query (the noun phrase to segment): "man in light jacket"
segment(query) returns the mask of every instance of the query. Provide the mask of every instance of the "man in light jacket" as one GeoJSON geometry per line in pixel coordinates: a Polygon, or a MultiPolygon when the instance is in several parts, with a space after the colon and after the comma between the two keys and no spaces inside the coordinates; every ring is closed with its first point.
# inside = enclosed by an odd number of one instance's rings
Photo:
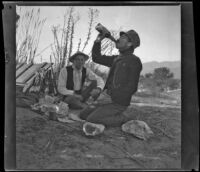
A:
{"type": "Polygon", "coordinates": [[[84,67],[85,61],[87,61],[89,57],[85,54],[81,52],[77,52],[69,58],[69,61],[72,62],[72,65],[62,68],[59,75],[58,84],[58,91],[62,96],[63,94],[63,100],[67,103],[69,104],[69,108],[77,109],[81,109],[87,106],[86,102],[91,95],[94,99],[97,99],[101,92],[105,84],[104,83],[103,79],[95,74],[88,68],[84,67]],[[86,85],[87,81],[91,82],[90,83],[87,87],[86,85]]]}

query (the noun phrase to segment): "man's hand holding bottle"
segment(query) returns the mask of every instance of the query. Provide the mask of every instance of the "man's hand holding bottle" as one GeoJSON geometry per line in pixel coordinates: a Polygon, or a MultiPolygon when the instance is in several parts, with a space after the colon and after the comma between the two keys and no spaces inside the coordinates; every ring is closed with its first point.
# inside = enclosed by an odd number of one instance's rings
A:
{"type": "Polygon", "coordinates": [[[96,42],[101,42],[105,37],[105,35],[101,33],[99,33],[95,41],[96,42]]]}

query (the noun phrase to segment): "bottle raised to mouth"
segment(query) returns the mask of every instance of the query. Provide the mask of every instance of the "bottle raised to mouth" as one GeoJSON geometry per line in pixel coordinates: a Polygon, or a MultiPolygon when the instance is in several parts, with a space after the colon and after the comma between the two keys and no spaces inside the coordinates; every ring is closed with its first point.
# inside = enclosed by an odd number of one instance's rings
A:
{"type": "Polygon", "coordinates": [[[99,33],[104,35],[105,37],[110,39],[115,42],[116,42],[115,38],[112,36],[110,31],[100,23],[98,23],[95,28],[99,33]]]}
{"type": "Polygon", "coordinates": [[[103,24],[98,23],[96,27],[95,28],[98,32],[105,35],[105,37],[109,37],[111,35],[110,31],[107,31],[109,30],[102,25],[103,24]]]}

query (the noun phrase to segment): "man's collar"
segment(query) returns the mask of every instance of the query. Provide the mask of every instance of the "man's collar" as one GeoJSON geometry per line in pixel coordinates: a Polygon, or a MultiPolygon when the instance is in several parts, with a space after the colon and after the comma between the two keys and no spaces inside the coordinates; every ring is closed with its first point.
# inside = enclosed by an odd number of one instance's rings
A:
{"type": "Polygon", "coordinates": [[[131,52],[124,52],[119,54],[120,58],[122,56],[128,56],[134,54],[131,52]]]}
{"type": "Polygon", "coordinates": [[[78,70],[79,69],[75,68],[74,64],[72,64],[72,68],[77,71],[82,71],[83,67],[82,68],[78,70]]]}

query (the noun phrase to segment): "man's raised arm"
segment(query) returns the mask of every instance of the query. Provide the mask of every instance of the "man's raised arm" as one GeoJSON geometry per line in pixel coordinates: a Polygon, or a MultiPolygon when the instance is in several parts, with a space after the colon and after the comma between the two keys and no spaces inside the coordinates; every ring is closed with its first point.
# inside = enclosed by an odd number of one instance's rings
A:
{"type": "Polygon", "coordinates": [[[92,50],[92,58],[93,62],[109,67],[111,67],[113,62],[113,60],[118,56],[113,56],[115,55],[111,56],[101,55],[101,40],[99,40],[97,39],[94,43],[92,50]]]}

